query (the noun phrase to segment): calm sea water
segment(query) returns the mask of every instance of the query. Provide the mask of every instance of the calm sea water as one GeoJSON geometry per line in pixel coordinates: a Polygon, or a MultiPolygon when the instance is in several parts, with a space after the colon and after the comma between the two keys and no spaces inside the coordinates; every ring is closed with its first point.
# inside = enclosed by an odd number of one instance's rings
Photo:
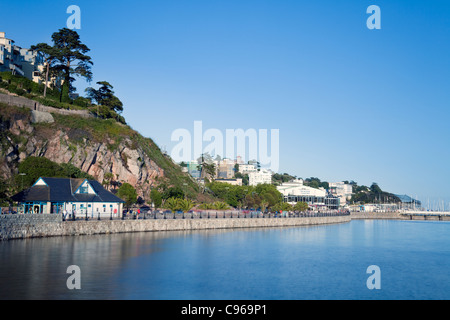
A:
{"type": "Polygon", "coordinates": [[[257,229],[187,232],[166,232],[19,240],[0,243],[0,299],[133,299],[208,300],[223,299],[242,300],[369,299],[450,299],[450,222],[366,220],[336,225],[289,228],[257,229]],[[366,271],[370,265],[378,265],[381,271],[381,290],[369,290],[365,284],[369,276],[366,271]],[[81,271],[81,290],[69,290],[65,284],[69,276],[66,269],[71,265],[78,265],[81,271]]]}

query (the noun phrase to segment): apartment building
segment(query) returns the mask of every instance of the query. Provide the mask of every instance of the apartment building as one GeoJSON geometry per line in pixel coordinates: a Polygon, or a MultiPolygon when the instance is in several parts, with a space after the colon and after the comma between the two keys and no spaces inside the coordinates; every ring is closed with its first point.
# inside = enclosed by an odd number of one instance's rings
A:
{"type": "Polygon", "coordinates": [[[22,48],[16,45],[14,40],[7,38],[5,32],[0,32],[0,72],[9,71],[16,75],[20,75],[29,79],[37,83],[43,82],[40,76],[44,69],[44,60],[42,56],[36,52],[29,49],[22,48]]]}
{"type": "Polygon", "coordinates": [[[353,188],[351,184],[347,184],[343,182],[335,182],[333,183],[329,183],[330,193],[340,198],[340,203],[341,205],[345,205],[348,200],[350,200],[351,197],[353,193],[353,188]]]}
{"type": "Polygon", "coordinates": [[[270,170],[266,169],[260,169],[262,170],[248,173],[249,179],[249,185],[251,186],[255,186],[259,184],[271,184],[272,182],[272,173],[270,170]]]}

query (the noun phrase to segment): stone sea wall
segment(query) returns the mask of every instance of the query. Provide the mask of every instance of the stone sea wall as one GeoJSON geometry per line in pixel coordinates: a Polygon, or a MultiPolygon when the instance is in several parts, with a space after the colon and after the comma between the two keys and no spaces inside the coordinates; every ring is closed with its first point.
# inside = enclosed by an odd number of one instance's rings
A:
{"type": "Polygon", "coordinates": [[[400,213],[396,212],[352,212],[351,214],[351,218],[354,219],[393,219],[404,220],[405,218],[406,217],[400,215],[400,213]]]}
{"type": "Polygon", "coordinates": [[[0,240],[19,239],[35,237],[57,236],[61,234],[62,228],[62,215],[35,215],[13,214],[14,215],[6,214],[0,214],[0,240]]]}
{"type": "Polygon", "coordinates": [[[90,235],[135,232],[174,231],[182,231],[216,229],[250,228],[273,227],[287,227],[330,224],[351,222],[350,216],[324,217],[280,218],[248,218],[206,219],[159,219],[135,220],[69,221],[63,222],[61,215],[0,215],[0,240],[23,239],[41,237],[64,236],[90,235]]]}

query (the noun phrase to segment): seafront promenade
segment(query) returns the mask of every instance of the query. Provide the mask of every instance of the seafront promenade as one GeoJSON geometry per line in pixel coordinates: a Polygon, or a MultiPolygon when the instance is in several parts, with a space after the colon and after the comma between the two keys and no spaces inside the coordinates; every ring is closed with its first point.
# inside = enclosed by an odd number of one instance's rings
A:
{"type": "Polygon", "coordinates": [[[235,215],[217,214],[212,213],[201,216],[177,216],[161,217],[147,216],[146,219],[105,219],[99,220],[94,218],[84,219],[80,218],[74,221],[64,221],[61,214],[27,215],[20,214],[10,215],[0,215],[0,240],[8,240],[47,237],[109,234],[135,232],[182,231],[217,229],[288,227],[345,223],[355,220],[370,219],[405,220],[429,220],[450,221],[450,216],[426,215],[410,215],[406,213],[390,212],[353,212],[349,213],[300,214],[289,216],[280,215],[276,216],[235,215]]]}
{"type": "Polygon", "coordinates": [[[22,215],[0,215],[0,240],[7,240],[46,237],[65,236],[107,234],[135,232],[178,231],[184,231],[216,229],[258,228],[275,227],[287,227],[344,223],[351,221],[350,215],[346,213],[338,214],[323,214],[286,217],[288,216],[267,217],[243,216],[230,218],[230,217],[221,218],[212,214],[201,218],[179,218],[154,219],[150,218],[144,219],[111,219],[98,220],[94,219],[69,221],[63,221],[61,214],[22,215]]]}

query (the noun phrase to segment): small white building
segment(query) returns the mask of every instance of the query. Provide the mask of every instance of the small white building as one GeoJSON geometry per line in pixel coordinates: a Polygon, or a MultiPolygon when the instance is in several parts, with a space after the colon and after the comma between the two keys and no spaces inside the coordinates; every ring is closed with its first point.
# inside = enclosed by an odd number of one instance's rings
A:
{"type": "Polygon", "coordinates": [[[83,179],[61,178],[44,178],[40,177],[32,187],[19,193],[12,197],[13,200],[18,202],[19,213],[28,214],[57,214],[64,213],[71,214],[75,213],[76,216],[85,215],[96,217],[109,217],[112,215],[116,217],[122,215],[123,205],[124,201],[105,189],[98,181],[83,179]]]}

